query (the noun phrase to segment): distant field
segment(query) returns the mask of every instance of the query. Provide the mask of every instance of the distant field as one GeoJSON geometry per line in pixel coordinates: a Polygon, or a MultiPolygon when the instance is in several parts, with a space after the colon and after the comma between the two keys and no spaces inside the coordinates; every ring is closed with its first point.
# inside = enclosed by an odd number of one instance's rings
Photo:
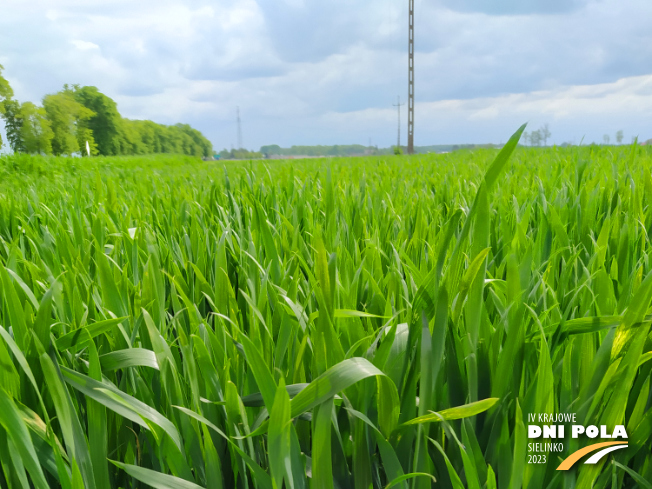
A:
{"type": "Polygon", "coordinates": [[[652,174],[652,147],[516,148],[514,140],[501,151],[488,149],[431,155],[208,163],[188,157],[80,158],[0,157],[0,450],[0,487],[127,488],[383,488],[392,483],[398,488],[605,488],[648,487],[652,476],[652,365],[649,306],[652,298],[652,174]],[[574,413],[583,425],[626,425],[629,445],[591,465],[580,464],[566,473],[556,470],[566,455],[597,440],[566,440],[562,453],[548,453],[544,464],[528,463],[527,415],[531,413],[574,413]]]}

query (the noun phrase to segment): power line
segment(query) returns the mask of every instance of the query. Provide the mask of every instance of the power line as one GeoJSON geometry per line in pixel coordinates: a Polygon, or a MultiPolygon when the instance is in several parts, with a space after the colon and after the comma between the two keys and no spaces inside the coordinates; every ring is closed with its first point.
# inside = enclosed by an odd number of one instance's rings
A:
{"type": "Polygon", "coordinates": [[[407,150],[408,154],[413,154],[414,150],[414,144],[413,140],[414,134],[414,0],[409,0],[409,38],[408,61],[408,137],[407,150]]]}
{"type": "Polygon", "coordinates": [[[397,147],[400,148],[400,127],[401,123],[400,116],[400,107],[406,104],[401,104],[400,101],[400,96],[397,97],[397,103],[395,104],[391,104],[396,107],[397,107],[398,115],[398,124],[397,128],[398,130],[397,143],[397,147]]]}

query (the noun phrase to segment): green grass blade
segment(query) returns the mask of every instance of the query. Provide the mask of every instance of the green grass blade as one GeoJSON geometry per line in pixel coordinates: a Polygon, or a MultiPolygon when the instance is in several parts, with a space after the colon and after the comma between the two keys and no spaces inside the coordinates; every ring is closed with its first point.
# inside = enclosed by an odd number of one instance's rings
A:
{"type": "Polygon", "coordinates": [[[290,407],[290,399],[282,379],[277,388],[270,416],[270,426],[268,434],[268,445],[270,466],[270,470],[274,487],[279,489],[283,487],[283,479],[287,481],[288,487],[293,487],[292,478],[291,455],[291,439],[290,432],[291,428],[290,407]]]}
{"type": "Polygon", "coordinates": [[[49,487],[39,461],[33,444],[27,428],[21,417],[15,404],[0,385],[0,423],[7,433],[21,460],[30,475],[35,487],[44,489],[49,487]]]}
{"type": "Polygon", "coordinates": [[[332,367],[323,374],[314,380],[291,401],[291,416],[294,418],[320,404],[363,379],[374,376],[384,376],[385,374],[374,366],[368,361],[362,358],[354,358],[345,360],[332,367]]]}
{"type": "Polygon", "coordinates": [[[56,346],[59,351],[71,349],[74,351],[78,351],[87,346],[87,345],[91,339],[97,336],[110,331],[126,319],[126,317],[122,317],[120,318],[113,318],[97,322],[82,328],[80,328],[61,337],[56,340],[56,346]]]}
{"type": "Polygon", "coordinates": [[[203,423],[220,435],[223,438],[227,441],[245,462],[252,472],[257,484],[263,489],[273,489],[272,481],[268,474],[248,455],[243,451],[219,428],[204,417],[188,409],[178,406],[173,406],[177,409],[189,416],[203,423]]]}
{"type": "Polygon", "coordinates": [[[155,353],[150,350],[139,348],[126,349],[114,351],[100,356],[99,359],[103,371],[108,372],[114,370],[132,367],[146,366],[157,370],[159,369],[157,359],[155,353]]]}
{"type": "Polygon", "coordinates": [[[443,410],[439,412],[435,412],[415,418],[407,422],[402,424],[399,428],[425,423],[444,421],[447,421],[471,417],[486,411],[492,407],[498,402],[499,398],[488,398],[483,400],[456,407],[443,410]]]}
{"type": "Polygon", "coordinates": [[[333,474],[331,452],[331,417],[333,406],[333,398],[329,398],[318,406],[316,415],[313,416],[314,424],[314,431],[312,445],[313,474],[312,481],[312,487],[316,489],[333,489],[333,474]]]}
{"type": "Polygon", "coordinates": [[[180,450],[182,449],[181,436],[173,423],[160,413],[146,404],[112,386],[66,368],[62,366],[62,371],[65,381],[80,392],[120,415],[149,430],[149,426],[144,420],[148,420],[163,429],[171,438],[180,450]]]}
{"type": "Polygon", "coordinates": [[[156,489],[203,489],[203,487],[180,478],[168,475],[152,470],[111,460],[110,462],[124,471],[132,477],[156,489]]]}

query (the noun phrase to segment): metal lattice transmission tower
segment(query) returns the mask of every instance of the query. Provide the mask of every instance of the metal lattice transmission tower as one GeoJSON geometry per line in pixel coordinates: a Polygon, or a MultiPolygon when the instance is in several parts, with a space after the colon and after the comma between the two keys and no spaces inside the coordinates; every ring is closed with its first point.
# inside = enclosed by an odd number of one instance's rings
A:
{"type": "Polygon", "coordinates": [[[408,131],[407,154],[413,154],[414,150],[414,145],[413,141],[414,133],[414,0],[409,0],[409,39],[408,62],[408,131]]]}
{"type": "Polygon", "coordinates": [[[398,96],[397,99],[397,104],[391,104],[396,107],[397,107],[398,114],[397,137],[397,148],[400,148],[400,128],[401,124],[400,113],[400,107],[406,104],[401,104],[400,101],[400,96],[398,96]]]}
{"type": "Polygon", "coordinates": [[[237,108],[236,106],[237,116],[237,137],[238,149],[243,149],[242,133],[241,126],[241,122],[239,110],[239,105],[237,108]]]}

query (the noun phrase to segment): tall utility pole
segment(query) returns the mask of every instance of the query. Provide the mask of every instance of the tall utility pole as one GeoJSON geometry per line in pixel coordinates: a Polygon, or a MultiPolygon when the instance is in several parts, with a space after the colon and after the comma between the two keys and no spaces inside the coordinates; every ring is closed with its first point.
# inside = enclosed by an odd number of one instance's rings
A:
{"type": "Polygon", "coordinates": [[[236,106],[237,114],[237,135],[238,149],[243,149],[242,134],[241,127],[241,123],[239,109],[239,105],[237,108],[236,106]]]}
{"type": "Polygon", "coordinates": [[[414,150],[413,138],[414,134],[414,0],[409,0],[409,35],[408,80],[408,133],[407,154],[413,154],[414,150]]]}
{"type": "Polygon", "coordinates": [[[400,103],[400,96],[398,96],[397,99],[397,104],[391,104],[396,107],[397,107],[398,113],[398,126],[397,147],[400,148],[400,127],[401,123],[400,116],[400,109],[401,105],[406,105],[400,103]]]}

